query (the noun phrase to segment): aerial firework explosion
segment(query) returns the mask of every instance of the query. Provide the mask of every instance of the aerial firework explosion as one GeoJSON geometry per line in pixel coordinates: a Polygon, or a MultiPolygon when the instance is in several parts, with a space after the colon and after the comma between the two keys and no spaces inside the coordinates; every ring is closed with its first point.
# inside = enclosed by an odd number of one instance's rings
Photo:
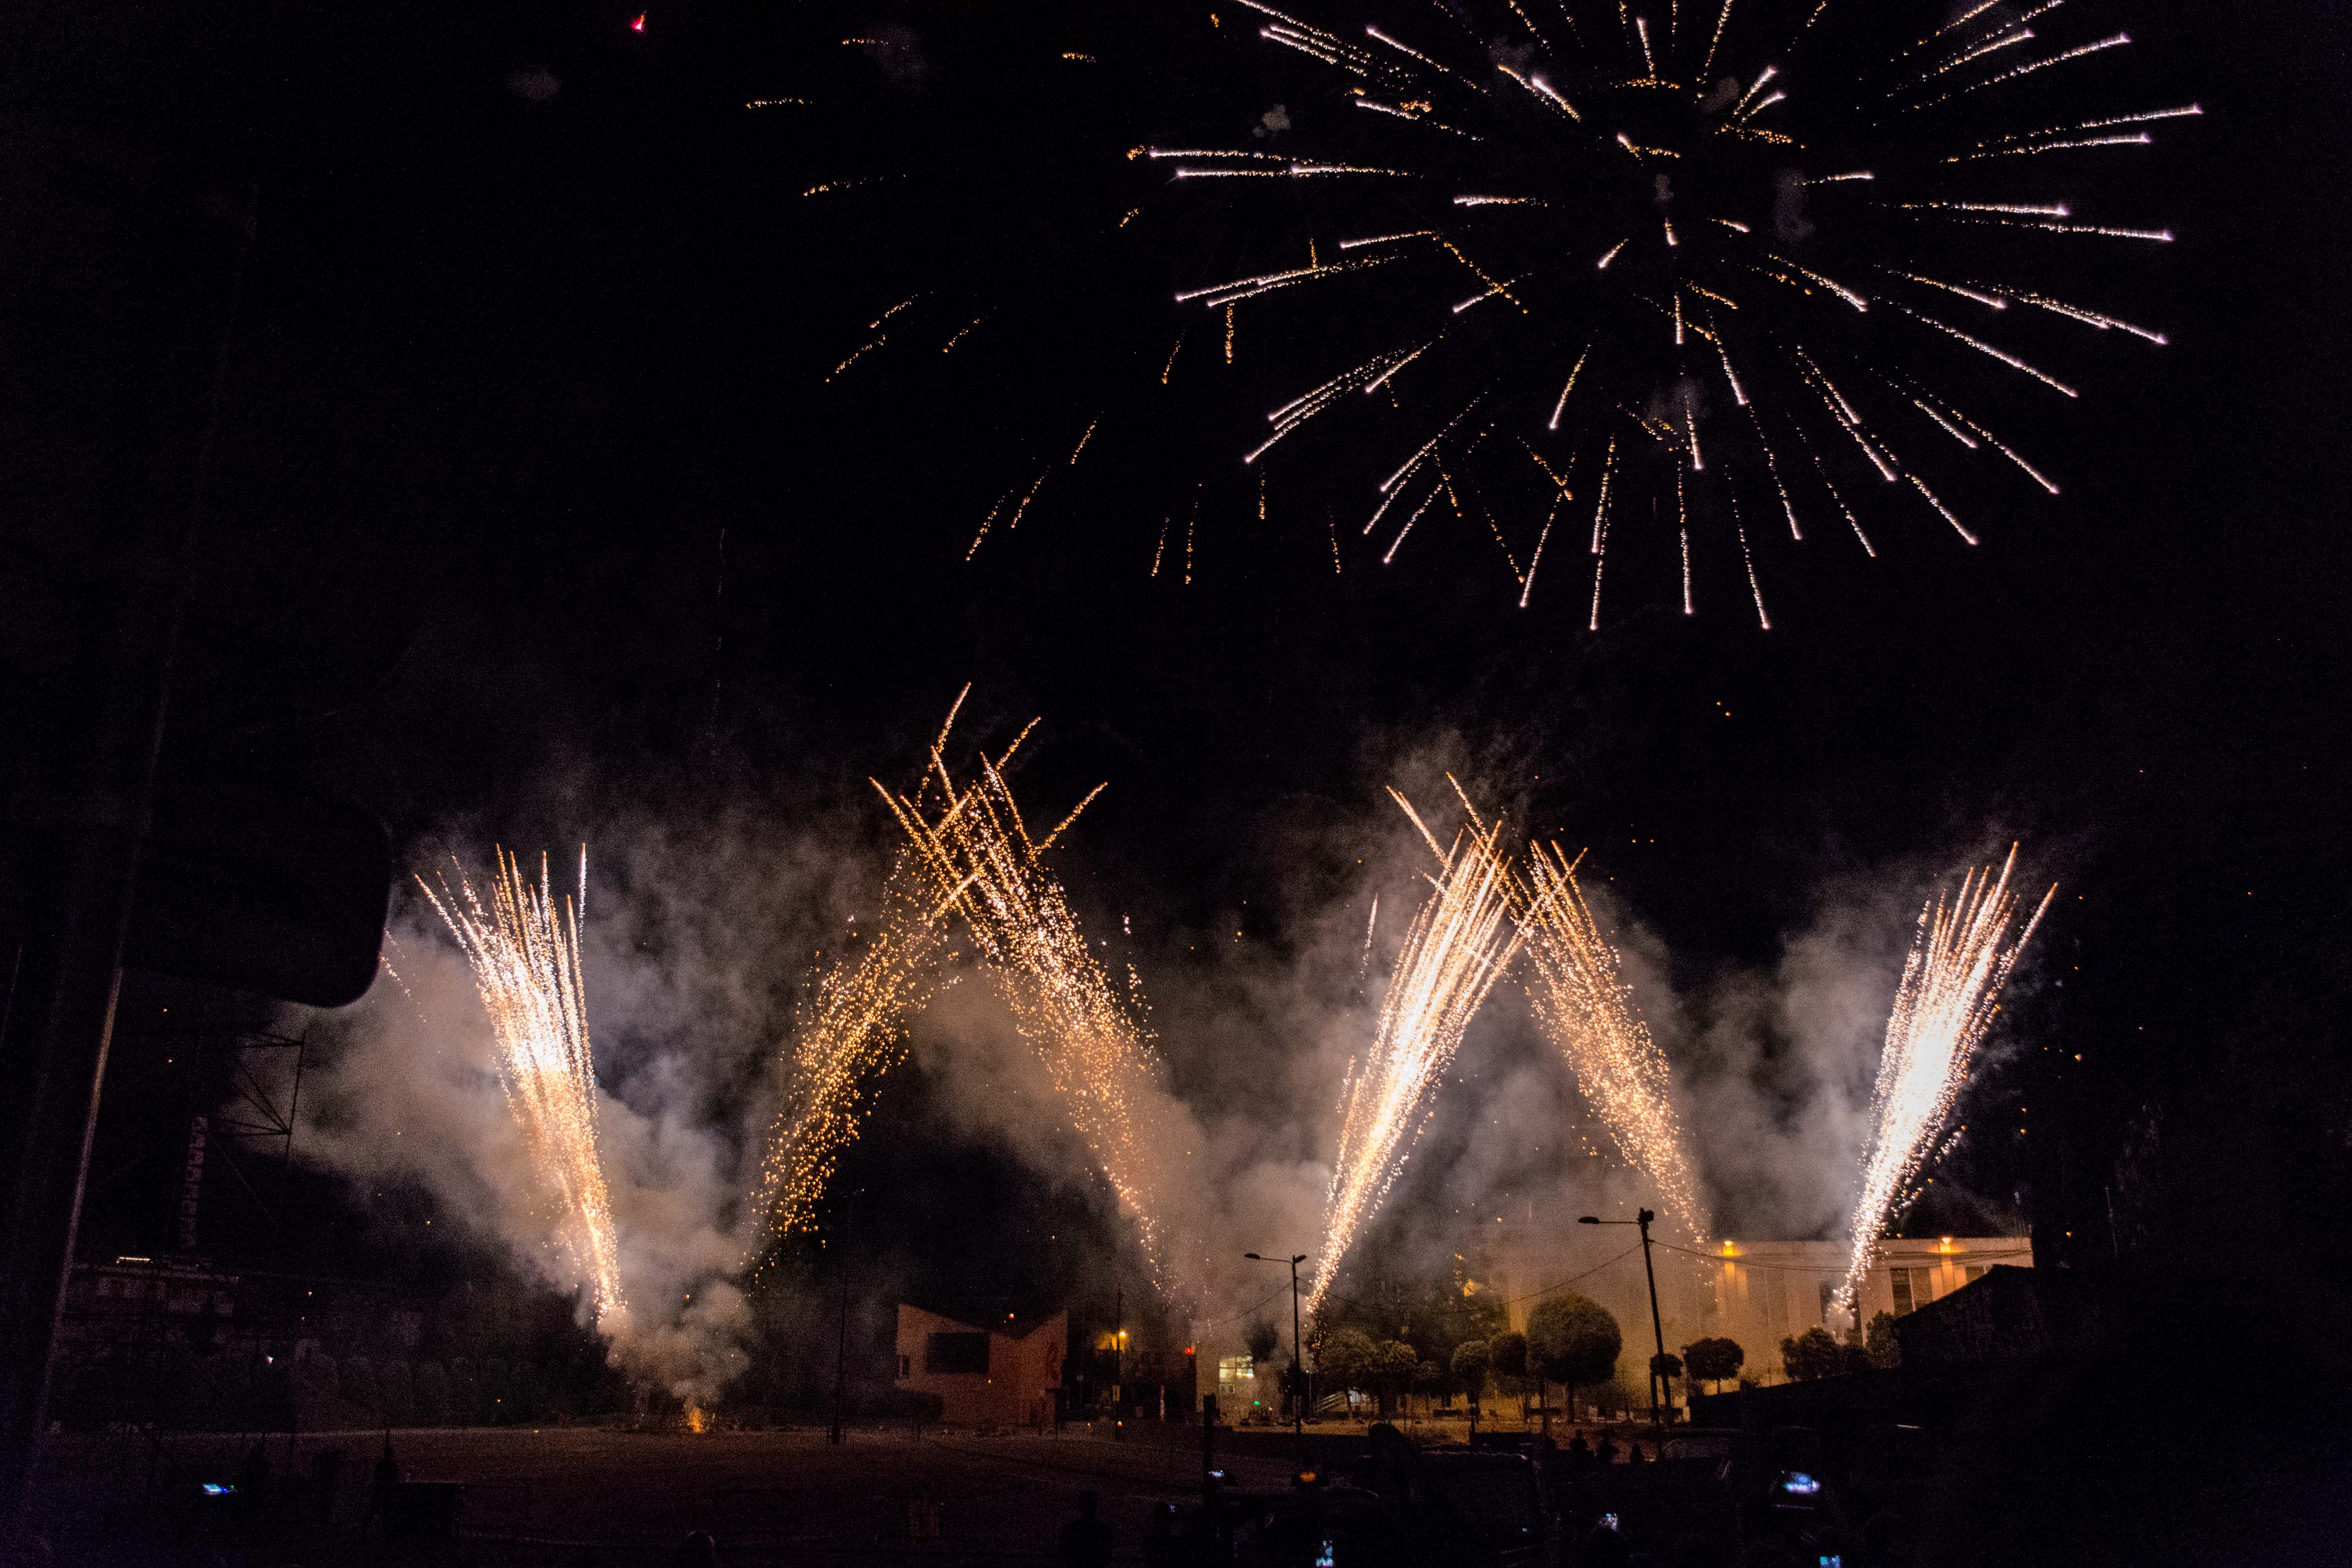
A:
{"type": "Polygon", "coordinates": [[[2014,845],[1996,877],[1991,868],[1971,868],[1948,904],[1940,894],[1924,908],[1891,1012],[1874,1100],[1874,1133],[1864,1163],[1862,1189],[1852,1215],[1853,1255],[1839,1300],[1851,1310],[1877,1238],[1919,1169],[1966,1077],[1974,1053],[1993,1019],[2001,988],[2056,891],[2054,884],[2010,945],[2003,946],[2016,905],[2009,885],[2016,852],[2014,845]]]}
{"type": "Polygon", "coordinates": [[[612,1209],[599,1153],[596,1094],[580,960],[579,915],[584,905],[586,856],[583,847],[578,900],[567,896],[560,910],[550,888],[546,857],[536,887],[522,878],[519,858],[498,850],[491,898],[487,907],[460,869],[457,890],[419,883],[467,958],[499,1044],[498,1078],[543,1185],[558,1197],[562,1216],[557,1232],[589,1279],[599,1330],[612,1334],[626,1319],[612,1209]]]}
{"type": "Polygon", "coordinates": [[[1366,1057],[1352,1065],[1343,1094],[1344,1120],[1328,1199],[1325,1237],[1307,1306],[1311,1310],[1320,1302],[1353,1240],[1377,1213],[1428,1122],[1437,1079],[1456,1054],[1469,1024],[1524,940],[1510,924],[1510,869],[1496,847],[1502,825],[1471,826],[1459,831],[1450,848],[1440,847],[1403,795],[1390,792],[1439,856],[1440,869],[1410,928],[1382,1003],[1375,1040],[1366,1057]]]}
{"type": "Polygon", "coordinates": [[[1678,582],[1685,614],[1706,595],[1694,574],[1740,585],[1769,628],[1758,554],[1782,528],[1792,543],[1826,530],[1874,556],[1872,514],[1978,543],[1968,513],[2060,489],[2032,458],[1995,435],[1987,404],[2019,398],[2007,417],[2030,427],[2077,398],[2061,333],[2161,344],[2165,336],[2050,289],[2114,291],[2112,263],[2172,239],[2110,194],[2104,161],[2151,144],[2164,122],[2200,110],[2117,102],[2112,68],[2129,36],[2069,26],[2059,1],[1865,7],[1848,0],[1741,0],[1608,6],[1559,0],[1317,5],[1315,20],[1240,0],[1266,47],[1304,58],[1320,96],[1291,104],[1247,145],[1197,141],[1134,150],[1193,199],[1194,226],[1244,234],[1242,268],[1187,283],[1174,300],[1234,344],[1236,309],[1316,298],[1319,357],[1238,457],[1255,466],[1299,452],[1326,415],[1350,426],[1329,460],[1359,466],[1357,529],[1389,563],[1432,512],[1494,542],[1527,606],[1542,565],[1571,549],[1587,556],[1591,627],[1598,629],[1606,568],[1632,544],[1642,583],[1678,582]]]}
{"type": "Polygon", "coordinates": [[[944,942],[943,908],[919,894],[910,868],[902,866],[892,877],[884,895],[885,915],[878,932],[861,951],[836,958],[803,998],[798,1029],[787,1058],[782,1103],[770,1130],[759,1202],[771,1239],[812,1226],[817,1202],[835,1171],[841,1151],[858,1135],[861,1109],[874,1081],[905,1054],[905,1021],[926,1004],[935,985],[944,942]]]}
{"type": "Polygon", "coordinates": [[[1059,884],[1040,863],[1043,853],[1099,792],[1099,785],[1049,834],[1032,839],[1002,772],[1028,731],[993,762],[982,756],[977,779],[959,788],[943,760],[945,727],[931,751],[932,779],[940,790],[936,811],[928,809],[921,792],[910,798],[875,784],[907,832],[941,904],[962,914],[1026,1040],[1040,1054],[1077,1131],[1139,1231],[1147,1261],[1163,1280],[1165,1241],[1153,1197],[1155,1185],[1175,1175],[1157,1167],[1139,1100],[1158,1071],[1156,1053],[1138,1016],[1140,984],[1129,971],[1133,1005],[1121,1000],[1109,976],[1092,952],[1059,884]]]}
{"type": "Polygon", "coordinates": [[[1538,1021],[1569,1060],[1581,1091],[1599,1114],[1624,1157],[1654,1182],[1669,1213],[1694,1240],[1706,1238],[1711,1224],[1691,1165],[1685,1132],[1672,1100],[1669,1068],[1619,976],[1619,955],[1601,931],[1574,878],[1575,864],[1559,847],[1531,843],[1530,893],[1518,913],[1520,930],[1537,974],[1528,993],[1538,1021]]]}

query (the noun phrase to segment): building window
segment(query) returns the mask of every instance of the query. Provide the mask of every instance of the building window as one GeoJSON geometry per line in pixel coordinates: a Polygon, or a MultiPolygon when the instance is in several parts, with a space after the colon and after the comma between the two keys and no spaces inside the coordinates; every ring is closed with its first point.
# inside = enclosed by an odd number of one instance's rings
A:
{"type": "Polygon", "coordinates": [[[949,1374],[985,1374],[989,1369],[990,1336],[984,1331],[933,1332],[927,1339],[924,1365],[926,1373],[949,1374]]]}
{"type": "Polygon", "coordinates": [[[1235,1357],[1223,1357],[1218,1361],[1218,1380],[1221,1384],[1227,1384],[1239,1380],[1255,1378],[1254,1363],[1252,1356],[1244,1355],[1235,1357]]]}
{"type": "Polygon", "coordinates": [[[1835,1284],[1828,1279],[1818,1280],[1818,1321],[1824,1327],[1830,1326],[1832,1300],[1835,1291],[1835,1284]]]}
{"type": "Polygon", "coordinates": [[[1916,1268],[1911,1270],[1912,1281],[1912,1291],[1916,1304],[1922,1307],[1931,1303],[1934,1299],[1933,1282],[1935,1272],[1934,1268],[1916,1268]]]}
{"type": "Polygon", "coordinates": [[[898,1357],[898,1375],[902,1379],[911,1376],[911,1356],[902,1354],[898,1357]]]}
{"type": "Polygon", "coordinates": [[[1890,1270],[1895,1315],[1898,1316],[1906,1315],[1915,1310],[1908,1268],[1896,1268],[1890,1270]]]}

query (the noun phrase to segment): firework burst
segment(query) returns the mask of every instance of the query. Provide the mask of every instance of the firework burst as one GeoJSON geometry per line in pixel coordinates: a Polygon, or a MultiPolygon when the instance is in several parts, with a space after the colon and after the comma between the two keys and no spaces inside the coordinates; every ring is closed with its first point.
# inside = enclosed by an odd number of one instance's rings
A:
{"type": "Polygon", "coordinates": [[[1228,313],[1240,302],[1337,292],[1350,330],[1325,335],[1336,361],[1277,409],[1241,460],[1255,465],[1329,414],[1388,415],[1369,437],[1390,453],[1370,476],[1362,530],[1388,563],[1431,512],[1493,538],[1527,605],[1555,531],[1588,542],[1593,628],[1612,542],[1639,537],[1645,561],[1678,572],[1685,614],[1696,609],[1693,557],[1730,553],[1761,626],[1769,626],[1755,558],[1770,532],[1832,529],[1874,555],[1858,510],[1874,494],[1892,518],[1978,543],[1958,500],[1962,466],[1990,459],[2026,495],[2056,494],[2056,482],[1978,421],[1985,401],[2021,394],[2032,420],[2079,395],[2047,367],[2066,348],[2043,324],[2158,345],[2165,335],[2043,291],[2053,273],[2106,293],[2115,282],[2106,255],[2165,245],[2170,231],[2109,213],[2098,160],[2151,143],[2161,122],[2200,112],[2194,106],[2133,112],[2108,100],[2122,32],[2076,39],[2053,4],[1869,7],[1813,0],[1732,0],[1682,26],[1678,7],[1475,1],[1431,8],[1322,5],[1311,20],[1250,0],[1265,47],[1305,58],[1329,90],[1315,112],[1292,111],[1296,148],[1145,148],[1181,189],[1227,199],[1260,236],[1287,228],[1292,259],[1179,290],[1179,307],[1228,313]]]}
{"type": "Polygon", "coordinates": [[[1384,998],[1370,1053],[1351,1066],[1343,1094],[1342,1132],[1328,1195],[1325,1238],[1307,1304],[1310,1311],[1320,1302],[1353,1241],[1378,1211],[1429,1121],[1438,1079],[1458,1050],[1467,1027],[1523,941],[1510,921],[1511,872],[1497,846],[1502,825],[1465,826],[1448,847],[1441,847],[1402,795],[1390,793],[1427,840],[1441,863],[1430,892],[1412,921],[1384,998]]]}
{"type": "Polygon", "coordinates": [[[1530,844],[1529,892],[1517,915],[1535,974],[1528,994],[1538,1024],[1568,1059],[1579,1084],[1628,1162],[1652,1178],[1671,1215],[1694,1240],[1707,1237],[1711,1224],[1693,1171],[1685,1132],[1673,1102],[1669,1068],[1619,974],[1619,955],[1601,931],[1574,878],[1575,865],[1556,845],[1530,844]]]}
{"type": "MultiPolygon", "coordinates": [[[[2053,438],[2095,384],[2137,372],[2167,334],[2141,323],[2140,264],[2170,243],[2143,159],[2202,110],[2138,100],[2133,36],[2113,24],[2118,0],[2000,0],[1953,8],[1922,0],[1731,0],[1720,5],[1595,1],[1239,0],[1217,23],[1213,84],[1171,65],[1165,19],[1139,23],[1119,106],[1158,125],[1219,123],[1238,67],[1276,107],[1245,132],[1139,137],[1097,221],[1063,212],[1054,259],[1002,267],[1021,280],[985,299],[950,278],[877,300],[866,334],[844,340],[838,376],[887,352],[970,374],[959,395],[1000,395],[1017,363],[1042,356],[1042,399],[959,547],[999,547],[1029,517],[1066,505],[1077,463],[1155,473],[1199,434],[1214,457],[1156,500],[1157,545],[1139,541],[1136,567],[1192,582],[1195,538],[1245,506],[1263,525],[1305,491],[1316,544],[1391,563],[1444,527],[1507,574],[1523,609],[1542,585],[1597,631],[1607,601],[1677,596],[1686,614],[1738,600],[1768,628],[1770,574],[1804,552],[1978,544],[1984,521],[2058,494],[2063,476],[2015,435],[2053,438]],[[1168,316],[1150,320],[1108,279],[1137,277],[1147,247],[1168,316]]],[[[1008,176],[974,155],[941,148],[925,162],[940,200],[1008,176]]],[[[1027,152],[997,160],[1036,179],[1051,163],[1027,152]]]]}
{"type": "Polygon", "coordinates": [[[490,898],[486,904],[461,871],[456,890],[418,882],[448,927],[470,964],[498,1042],[498,1079],[541,1181],[561,1204],[558,1237],[589,1279],[599,1328],[609,1334],[626,1320],[614,1224],[598,1147],[598,1112],[580,956],[579,915],[584,905],[586,855],[583,847],[578,897],[553,900],[545,856],[536,886],[525,879],[518,858],[498,851],[490,898]]]}
{"type": "Polygon", "coordinates": [[[1142,1100],[1158,1074],[1157,1054],[1134,1006],[1122,1000],[1041,856],[1103,787],[1090,793],[1049,834],[1032,838],[1002,772],[1022,739],[993,761],[982,756],[977,778],[960,787],[944,762],[945,727],[931,750],[932,804],[876,785],[909,837],[917,863],[943,908],[961,915],[1026,1040],[1038,1052],[1081,1137],[1137,1227],[1154,1276],[1161,1276],[1165,1248],[1154,1188],[1171,1174],[1159,1167],[1142,1100]]]}
{"type": "Polygon", "coordinates": [[[2016,853],[2014,845],[1997,875],[1990,867],[1970,868],[1949,902],[1940,894],[1924,907],[1892,1009],[1874,1098],[1873,1137],[1864,1162],[1862,1188],[1852,1216],[1853,1254],[1839,1300],[1850,1310],[1878,1237],[1945,1123],[1978,1047],[1997,1012],[2000,992],[2056,892],[2054,883],[2011,942],[2006,942],[2017,903],[2009,885],[2016,853]]]}

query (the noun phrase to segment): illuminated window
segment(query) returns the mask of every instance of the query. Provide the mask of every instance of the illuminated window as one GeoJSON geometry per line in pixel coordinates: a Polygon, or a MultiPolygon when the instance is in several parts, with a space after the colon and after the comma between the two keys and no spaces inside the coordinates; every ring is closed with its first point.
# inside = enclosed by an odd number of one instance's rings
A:
{"type": "Polygon", "coordinates": [[[1218,1379],[1221,1384],[1230,1384],[1239,1380],[1255,1378],[1253,1357],[1246,1355],[1241,1356],[1221,1358],[1218,1363],[1218,1379]]]}

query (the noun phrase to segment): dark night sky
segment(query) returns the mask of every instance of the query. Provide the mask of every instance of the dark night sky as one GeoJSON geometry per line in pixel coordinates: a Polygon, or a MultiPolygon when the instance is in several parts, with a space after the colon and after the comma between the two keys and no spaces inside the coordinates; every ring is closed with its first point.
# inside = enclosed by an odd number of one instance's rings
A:
{"type": "Polygon", "coordinates": [[[2291,1022],[2231,1060],[2268,1079],[2340,1047],[2343,662],[2345,61],[2340,18],[2321,7],[2138,6],[2147,101],[2196,99],[2208,117],[2166,140],[2161,218],[2181,236],[2142,285],[2172,347],[2097,358],[2080,415],[2038,434],[2068,490],[1988,526],[1977,551],[1914,529],[1871,563],[1817,542],[1766,561],[1775,629],[1759,633],[1733,576],[1703,583],[1703,615],[1676,614],[1669,569],[1632,567],[1599,636],[1585,633],[1585,584],[1565,569],[1528,609],[1483,542],[1435,533],[1384,570],[1362,545],[1332,574],[1312,463],[1276,481],[1267,524],[1226,480],[1206,491],[1193,585],[1147,574],[1160,518],[1217,431],[1190,414],[1045,496],[1024,528],[961,558],[987,503],[1067,439],[1069,377],[1110,376],[1162,331],[1165,258],[1108,262],[1097,231],[1134,177],[1123,149],[1157,132],[1231,138],[1283,89],[1227,70],[1183,7],[907,6],[889,13],[696,2],[652,10],[640,35],[615,6],[241,11],[235,26],[92,86],[61,51],[46,68],[103,101],[64,109],[172,142],[164,183],[257,179],[258,236],[224,432],[222,524],[174,746],[248,752],[346,789],[391,820],[404,852],[455,822],[526,844],[566,839],[551,798],[857,800],[866,773],[904,767],[965,680],[983,723],[1045,715],[1024,793],[1050,803],[1110,779],[1064,863],[1083,905],[1151,904],[1174,926],[1278,901],[1283,828],[1376,804],[1383,760],[1441,730],[1520,777],[1532,826],[1582,844],[1691,978],[1769,962],[1823,884],[1900,862],[1954,863],[2012,836],[2070,892],[2044,939],[2082,977],[2026,1005],[2021,1025],[2090,1061],[2027,1087],[2063,1108],[2075,1162],[2102,1169],[2139,1107],[2203,1097],[2236,1022],[2266,986],[2291,1022]],[[990,384],[936,377],[910,353],[823,384],[874,314],[919,287],[1060,326],[990,384]],[[919,87],[889,81],[839,37],[881,25],[912,28],[930,63],[919,87]],[[831,205],[799,194],[820,179],[909,171],[831,205]],[[530,66],[562,82],[541,104],[502,85],[530,66]],[[813,106],[746,112],[745,99],[792,94],[813,106]]]}

